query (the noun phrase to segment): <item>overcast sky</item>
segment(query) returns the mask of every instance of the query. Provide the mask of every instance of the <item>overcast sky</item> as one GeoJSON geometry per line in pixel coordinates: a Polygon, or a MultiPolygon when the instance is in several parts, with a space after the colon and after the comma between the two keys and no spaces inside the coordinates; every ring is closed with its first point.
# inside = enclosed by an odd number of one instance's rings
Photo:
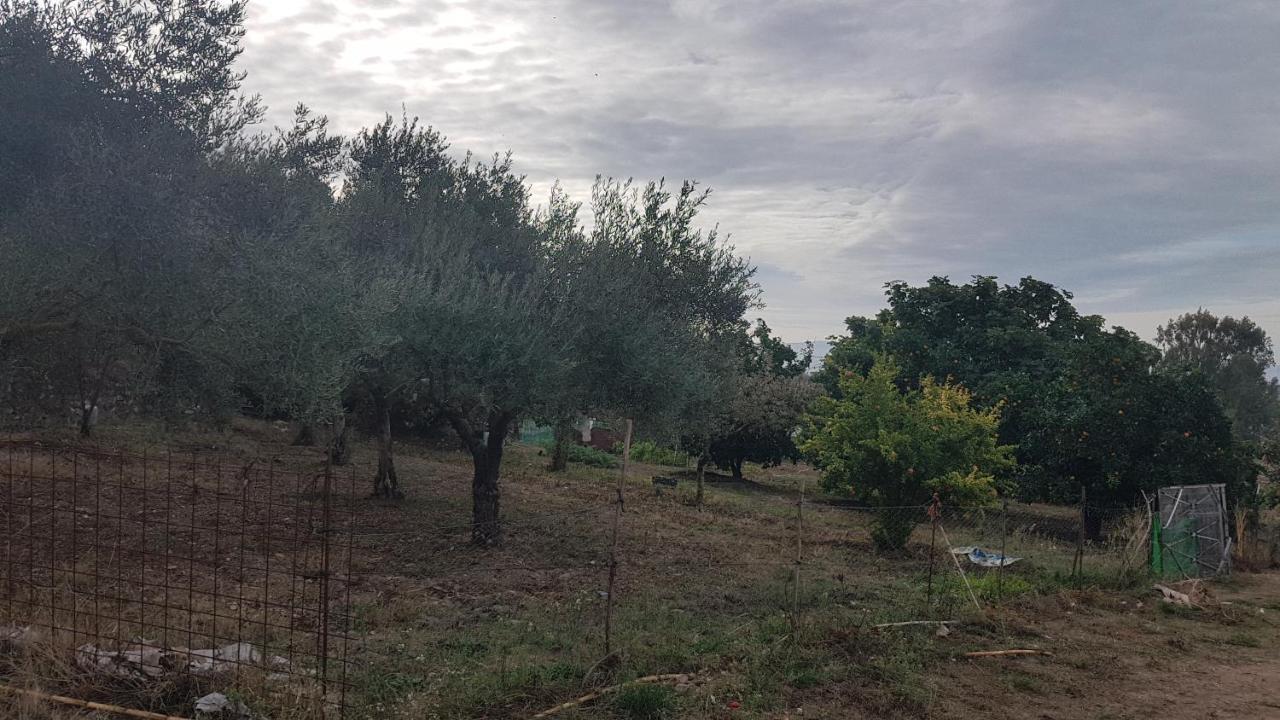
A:
{"type": "Polygon", "coordinates": [[[844,317],[882,308],[884,282],[990,274],[1010,283],[1028,274],[1074,291],[1079,308],[1151,337],[1159,322],[1200,305],[1220,314],[1249,315],[1280,337],[1280,1],[1157,0],[772,2],[757,0],[385,0],[337,1],[252,1],[244,56],[245,89],[271,104],[270,122],[288,124],[293,103],[304,100],[345,134],[403,110],[444,132],[456,147],[485,155],[510,149],[541,200],[555,178],[583,201],[595,175],[699,180],[714,189],[707,223],[717,223],[757,265],[767,307],[759,312],[787,340],[819,339],[842,330],[844,317]]]}

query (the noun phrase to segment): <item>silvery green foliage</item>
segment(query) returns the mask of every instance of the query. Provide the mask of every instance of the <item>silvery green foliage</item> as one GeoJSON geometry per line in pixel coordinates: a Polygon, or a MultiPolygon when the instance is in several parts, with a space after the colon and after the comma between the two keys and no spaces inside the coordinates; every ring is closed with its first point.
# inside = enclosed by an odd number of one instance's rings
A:
{"type": "Polygon", "coordinates": [[[563,241],[558,243],[562,293],[577,310],[573,324],[573,354],[578,366],[568,384],[547,409],[553,419],[586,413],[637,418],[641,426],[670,426],[715,374],[720,345],[743,327],[742,316],[757,298],[750,266],[735,255],[714,229],[707,232],[696,226],[696,216],[708,196],[688,182],[672,193],[660,182],[640,186],[601,177],[592,191],[592,230],[563,231],[567,218],[574,218],[563,198],[553,198],[549,216],[563,241]]]}

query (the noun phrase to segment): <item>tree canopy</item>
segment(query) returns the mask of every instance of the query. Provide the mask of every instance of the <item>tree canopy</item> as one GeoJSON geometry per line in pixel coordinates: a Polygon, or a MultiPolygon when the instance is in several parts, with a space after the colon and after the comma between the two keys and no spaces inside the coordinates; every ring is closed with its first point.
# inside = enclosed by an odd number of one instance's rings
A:
{"type": "Polygon", "coordinates": [[[743,479],[743,463],[750,461],[769,468],[800,457],[793,438],[803,422],[803,414],[821,389],[804,375],[811,362],[812,346],[808,344],[803,352],[799,352],[773,335],[764,320],[759,318],[749,332],[739,335],[736,353],[731,356],[731,370],[721,372],[721,383],[711,401],[711,417],[700,418],[699,432],[691,433],[702,440],[686,443],[721,469],[729,470],[735,479],[743,479]]]}
{"type": "Polygon", "coordinates": [[[243,411],[333,427],[339,440],[353,413],[380,430],[376,494],[400,496],[392,453],[392,415],[443,419],[473,458],[474,537],[487,544],[500,538],[499,473],[504,443],[518,420],[596,411],[651,420],[681,416],[758,299],[752,268],[717,233],[696,223],[708,194],[691,181],[678,186],[599,179],[590,200],[591,230],[582,227],[579,206],[558,189],[538,206],[509,154],[483,159],[452,151],[442,134],[414,119],[389,117],[347,139],[330,134],[325,117],[299,105],[291,128],[250,133],[261,108],[237,94],[242,76],[233,69],[243,35],[244,3],[86,0],[66,4],[3,0],[0,28],[0,244],[0,377],[12,424],[57,422],[73,409],[87,434],[98,412],[216,418],[243,411]]]}
{"type": "Polygon", "coordinates": [[[802,448],[822,472],[824,484],[873,507],[887,508],[878,516],[873,538],[882,549],[901,549],[920,516],[909,508],[926,504],[934,493],[951,503],[979,503],[995,498],[999,476],[1007,477],[1014,464],[1012,448],[998,443],[999,408],[974,408],[970,392],[961,386],[924,377],[906,389],[899,386],[902,371],[890,356],[879,355],[865,375],[847,370],[839,377],[840,397],[818,399],[811,414],[802,448]]]}
{"type": "Polygon", "coordinates": [[[1230,316],[1218,317],[1203,308],[1193,313],[1187,313],[1171,320],[1157,330],[1156,340],[1163,353],[1160,364],[1167,373],[1200,374],[1214,390],[1239,437],[1251,440],[1260,439],[1273,429],[1280,418],[1280,380],[1267,377],[1267,371],[1276,365],[1272,341],[1263,330],[1247,317],[1237,319],[1230,316]]]}
{"type": "Polygon", "coordinates": [[[819,378],[835,396],[843,392],[839,382],[845,372],[865,373],[876,353],[890,353],[903,369],[901,383],[911,387],[919,377],[949,378],[969,389],[977,406],[991,408],[1003,404],[999,428],[1000,443],[1017,446],[1017,492],[1025,499],[1075,501],[1083,484],[1094,505],[1125,505],[1140,500],[1141,490],[1186,481],[1240,483],[1241,463],[1230,437],[1230,424],[1203,378],[1159,372],[1160,352],[1124,328],[1104,329],[1101,317],[1080,315],[1071,302],[1072,294],[1030,277],[1014,285],[1001,285],[992,277],[979,276],[963,286],[937,276],[920,288],[897,282],[887,285],[888,307],[874,319],[850,317],[847,336],[837,338],[819,378]]]}

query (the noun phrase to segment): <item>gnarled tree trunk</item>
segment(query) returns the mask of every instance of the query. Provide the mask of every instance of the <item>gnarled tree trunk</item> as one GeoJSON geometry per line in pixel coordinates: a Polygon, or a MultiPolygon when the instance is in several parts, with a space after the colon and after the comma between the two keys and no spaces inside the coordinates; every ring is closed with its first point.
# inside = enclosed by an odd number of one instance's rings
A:
{"type": "Polygon", "coordinates": [[[390,399],[378,393],[375,397],[375,408],[378,418],[379,435],[378,442],[378,465],[373,484],[373,496],[391,499],[402,499],[404,494],[398,489],[398,479],[394,463],[390,399]]]}
{"type": "Polygon", "coordinates": [[[701,508],[704,501],[704,489],[705,469],[708,459],[707,453],[705,451],[699,455],[697,463],[696,480],[696,506],[701,508]]]}
{"type": "Polygon", "coordinates": [[[92,429],[96,423],[98,412],[96,401],[91,401],[83,403],[79,424],[79,432],[82,437],[90,437],[92,434],[92,429]]]}
{"type": "Polygon", "coordinates": [[[349,424],[345,411],[334,420],[333,435],[328,451],[330,462],[336,466],[345,466],[350,460],[349,435],[349,424]]]}
{"type": "Polygon", "coordinates": [[[570,425],[557,424],[554,429],[554,437],[549,471],[558,472],[566,470],[570,444],[573,440],[573,429],[570,425]]]}
{"type": "Polygon", "coordinates": [[[494,545],[501,541],[499,473],[506,437],[510,430],[513,414],[493,410],[488,417],[485,432],[477,431],[464,416],[458,413],[449,413],[448,418],[463,444],[472,455],[474,472],[472,486],[473,506],[472,539],[476,545],[494,545]]]}
{"type": "Polygon", "coordinates": [[[730,465],[733,479],[737,481],[742,481],[744,478],[742,470],[744,460],[740,457],[735,457],[730,461],[730,465]]]}
{"type": "Polygon", "coordinates": [[[473,521],[472,534],[474,543],[485,545],[497,544],[501,540],[499,474],[506,437],[511,423],[510,416],[503,413],[490,416],[487,437],[479,447],[479,453],[473,453],[474,470],[473,483],[473,521]]]}
{"type": "Polygon", "coordinates": [[[292,442],[292,446],[303,446],[307,447],[314,446],[316,442],[314,425],[307,421],[300,426],[298,434],[292,442]]]}

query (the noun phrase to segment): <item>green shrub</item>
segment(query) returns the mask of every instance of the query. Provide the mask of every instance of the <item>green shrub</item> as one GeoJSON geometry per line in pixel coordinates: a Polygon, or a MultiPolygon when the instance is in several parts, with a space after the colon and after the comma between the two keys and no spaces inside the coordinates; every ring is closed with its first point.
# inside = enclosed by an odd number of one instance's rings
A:
{"type": "MultiPolygon", "coordinates": [[[[577,463],[594,467],[605,468],[617,468],[621,463],[617,458],[610,454],[591,447],[574,444],[569,444],[567,458],[569,462],[577,463]]],[[[553,443],[548,442],[541,445],[548,454],[554,451],[553,443]]]]}
{"type": "MultiPolygon", "coordinates": [[[[634,443],[631,448],[630,458],[638,462],[669,466],[682,467],[687,466],[687,455],[680,451],[659,445],[653,441],[645,440],[634,443]]],[[[620,442],[614,446],[614,454],[621,454],[623,449],[620,442]]]]}
{"type": "Polygon", "coordinates": [[[669,687],[652,684],[632,684],[622,689],[616,694],[613,704],[615,711],[623,717],[635,720],[662,720],[673,716],[676,704],[676,693],[669,687]]]}

